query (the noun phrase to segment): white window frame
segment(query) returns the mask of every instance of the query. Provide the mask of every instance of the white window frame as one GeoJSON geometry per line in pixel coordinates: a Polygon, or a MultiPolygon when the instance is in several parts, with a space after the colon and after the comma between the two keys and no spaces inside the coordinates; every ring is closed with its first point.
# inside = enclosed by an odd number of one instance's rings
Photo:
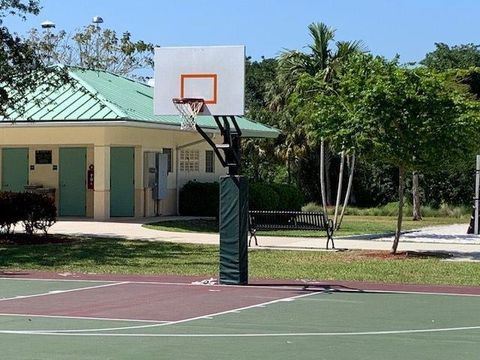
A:
{"type": "Polygon", "coordinates": [[[179,159],[179,171],[182,172],[199,172],[199,162],[200,164],[199,158],[200,158],[199,154],[200,154],[199,150],[180,150],[179,159]]]}

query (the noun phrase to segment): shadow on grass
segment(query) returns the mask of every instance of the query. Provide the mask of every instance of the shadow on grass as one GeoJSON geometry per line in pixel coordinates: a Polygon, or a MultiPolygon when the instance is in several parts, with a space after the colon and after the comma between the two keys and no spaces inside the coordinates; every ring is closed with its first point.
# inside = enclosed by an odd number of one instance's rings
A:
{"type": "MultiPolygon", "coordinates": [[[[146,228],[163,231],[182,232],[217,233],[219,232],[218,228],[219,228],[218,220],[210,219],[194,219],[192,220],[179,220],[163,221],[142,225],[146,228]]],[[[323,230],[269,230],[262,230],[257,232],[257,235],[262,236],[276,236],[299,237],[325,237],[323,230]]]]}
{"type": "Polygon", "coordinates": [[[176,267],[192,267],[190,273],[195,271],[204,272],[209,269],[216,269],[218,262],[218,248],[214,246],[182,244],[159,242],[132,241],[112,238],[99,238],[77,237],[61,243],[31,244],[0,244],[0,268],[41,269],[68,269],[91,272],[135,272],[140,270],[150,272],[166,272],[177,271],[176,267]]]}
{"type": "Polygon", "coordinates": [[[218,220],[210,219],[194,219],[190,220],[182,220],[162,221],[154,223],[145,224],[144,227],[151,229],[168,231],[185,232],[193,232],[214,233],[218,233],[218,220]]]}

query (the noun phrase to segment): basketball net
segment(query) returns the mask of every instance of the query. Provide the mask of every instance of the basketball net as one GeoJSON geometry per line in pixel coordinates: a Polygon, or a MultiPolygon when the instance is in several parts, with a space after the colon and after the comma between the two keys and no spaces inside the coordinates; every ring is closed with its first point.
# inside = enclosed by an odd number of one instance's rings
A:
{"type": "Polygon", "coordinates": [[[171,100],[177,109],[182,118],[181,125],[181,130],[195,130],[196,120],[197,115],[202,111],[204,104],[204,100],[199,98],[175,98],[171,100]]]}

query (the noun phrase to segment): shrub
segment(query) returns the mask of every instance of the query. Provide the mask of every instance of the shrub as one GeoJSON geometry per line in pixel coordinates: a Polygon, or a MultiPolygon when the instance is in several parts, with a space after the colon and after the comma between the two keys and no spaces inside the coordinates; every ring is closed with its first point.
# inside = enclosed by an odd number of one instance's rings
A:
{"type": "Polygon", "coordinates": [[[48,230],[56,221],[56,208],[53,200],[42,194],[30,193],[20,193],[2,192],[0,195],[0,226],[3,232],[7,234],[11,233],[13,228],[18,222],[22,222],[26,233],[31,236],[37,230],[43,231],[46,235],[48,230]]]}
{"type": "MultiPolygon", "coordinates": [[[[283,184],[249,183],[249,210],[300,210],[304,200],[302,193],[295,186],[283,184]]],[[[180,190],[180,214],[191,216],[213,216],[218,217],[219,209],[219,183],[202,183],[190,181],[180,190]]]]}
{"type": "Polygon", "coordinates": [[[48,229],[56,222],[56,208],[52,199],[42,194],[32,193],[27,192],[19,194],[22,200],[19,202],[23,204],[23,212],[22,221],[26,234],[32,235],[37,230],[42,231],[45,235],[48,233],[48,229]]]}
{"type": "Polygon", "coordinates": [[[23,216],[21,211],[22,207],[18,200],[18,194],[10,192],[0,192],[0,228],[2,233],[10,234],[13,230],[14,225],[21,221],[23,216]]]}
{"type": "Polygon", "coordinates": [[[284,184],[271,184],[274,191],[279,195],[279,199],[278,210],[300,211],[302,206],[304,203],[304,196],[302,192],[296,187],[292,185],[284,184]]]}
{"type": "MultiPolygon", "coordinates": [[[[471,212],[471,207],[465,206],[457,206],[453,207],[443,203],[439,208],[433,207],[429,205],[421,207],[422,216],[427,217],[449,217],[462,218],[469,217],[471,212]]],[[[389,203],[385,205],[373,208],[365,208],[347,207],[345,214],[347,215],[366,216],[398,216],[398,203],[389,203]]],[[[403,211],[404,217],[412,216],[413,209],[411,204],[406,203],[404,207],[403,211]]]]}
{"type": "Polygon", "coordinates": [[[273,186],[263,183],[251,183],[249,187],[249,210],[279,210],[280,198],[279,194],[274,190],[273,186]]]}
{"type": "Polygon", "coordinates": [[[217,182],[211,183],[203,183],[192,181],[190,181],[181,189],[179,199],[179,206],[180,214],[186,216],[213,216],[218,217],[219,209],[219,185],[217,182]]]}
{"type": "Polygon", "coordinates": [[[323,212],[323,207],[314,202],[310,202],[308,203],[302,207],[301,206],[301,211],[306,212],[323,212]]]}

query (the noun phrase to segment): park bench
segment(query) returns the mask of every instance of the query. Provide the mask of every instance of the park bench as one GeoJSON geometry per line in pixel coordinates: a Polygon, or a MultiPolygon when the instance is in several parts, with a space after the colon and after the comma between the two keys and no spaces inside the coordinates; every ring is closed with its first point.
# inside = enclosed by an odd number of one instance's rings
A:
{"type": "Polygon", "coordinates": [[[331,219],[328,220],[323,212],[311,212],[289,211],[249,211],[249,217],[248,221],[250,237],[248,243],[250,247],[252,238],[255,238],[255,245],[258,245],[256,234],[257,230],[321,230],[326,231],[327,238],[326,247],[328,250],[330,241],[333,249],[335,248],[333,238],[333,223],[331,219]]]}

